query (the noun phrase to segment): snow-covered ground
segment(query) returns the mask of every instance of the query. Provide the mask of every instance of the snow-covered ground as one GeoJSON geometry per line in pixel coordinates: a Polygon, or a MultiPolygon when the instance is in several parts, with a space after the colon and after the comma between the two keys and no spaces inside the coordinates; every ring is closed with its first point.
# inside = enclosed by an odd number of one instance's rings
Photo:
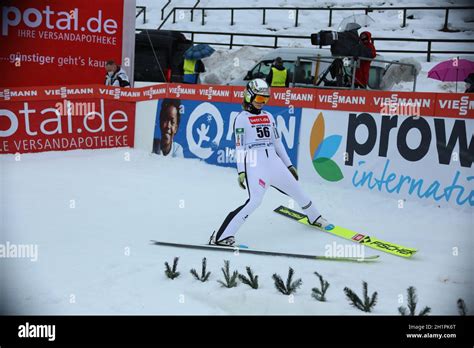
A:
{"type": "MultiPolygon", "coordinates": [[[[350,306],[342,290],[346,285],[360,294],[362,280],[368,281],[370,292],[379,291],[379,301],[373,313],[398,315],[400,294],[405,298],[407,288],[412,285],[417,288],[420,307],[430,306],[433,314],[457,314],[456,300],[463,297],[469,310],[474,308],[472,213],[421,205],[407,200],[403,209],[398,209],[398,201],[371,193],[350,191],[303,181],[302,186],[317,202],[327,217],[343,226],[371,233],[381,238],[420,249],[418,254],[410,260],[382,253],[380,261],[370,264],[304,260],[209,251],[185,250],[149,245],[151,239],[192,243],[205,243],[213,229],[218,227],[228,212],[244,202],[247,193],[238,187],[234,169],[211,166],[197,160],[165,158],[133,149],[102,150],[24,154],[18,162],[13,155],[0,156],[0,179],[1,243],[38,245],[38,260],[34,262],[24,258],[8,258],[0,260],[0,308],[8,313],[23,314],[340,314],[362,314],[350,306]],[[217,280],[223,278],[220,270],[225,259],[230,259],[231,269],[243,272],[248,265],[260,276],[261,289],[253,290],[242,283],[232,289],[222,288],[217,280]],[[279,294],[273,286],[272,273],[278,273],[285,278],[290,265],[304,284],[292,299],[279,294]],[[325,304],[311,298],[311,289],[320,285],[314,271],[321,273],[331,283],[325,304]],[[194,280],[189,273],[190,268],[200,269],[202,257],[207,257],[211,278],[205,283],[194,280]],[[182,275],[173,281],[164,276],[164,261],[171,262],[174,256],[180,256],[178,269],[182,275]]],[[[250,217],[237,236],[239,241],[256,248],[283,251],[322,254],[335,242],[339,245],[351,245],[342,240],[295,223],[271,212],[279,204],[289,204],[287,197],[269,189],[261,207],[250,217]]],[[[378,254],[373,250],[365,249],[366,255],[378,254]]]]}
{"type": "MultiPolygon", "coordinates": [[[[294,11],[268,11],[266,15],[266,25],[262,24],[262,11],[235,11],[235,25],[230,26],[230,11],[208,12],[205,17],[206,25],[201,25],[201,11],[194,12],[194,21],[190,22],[190,10],[177,14],[177,22],[173,25],[171,17],[162,29],[201,31],[290,35],[305,35],[322,30],[337,30],[340,22],[346,17],[363,13],[362,11],[333,12],[332,26],[328,28],[328,12],[301,11],[299,15],[299,27],[294,27],[294,11]]],[[[402,29],[398,11],[373,11],[368,15],[374,20],[363,30],[370,30],[374,37],[432,38],[441,39],[474,39],[474,11],[454,10],[449,13],[449,28],[458,31],[453,33],[440,31],[444,24],[444,10],[427,11],[423,10],[408,11],[406,15],[414,17],[407,20],[407,26],[402,29]]],[[[229,6],[252,7],[270,6],[285,7],[324,7],[328,6],[339,7],[382,6],[453,6],[470,5],[469,1],[455,1],[443,0],[421,1],[399,0],[395,2],[361,0],[357,1],[345,0],[334,0],[314,3],[314,0],[283,0],[279,1],[261,0],[242,0],[237,3],[230,1],[204,0],[199,3],[198,7],[222,7],[229,6]]],[[[229,51],[216,45],[217,53],[205,62],[208,73],[201,76],[204,83],[226,84],[237,76],[243,77],[248,69],[252,67],[267,50],[246,47],[229,51]],[[241,65],[235,66],[234,58],[239,58],[241,65]]],[[[426,54],[410,54],[422,64],[422,70],[418,76],[417,91],[448,92],[455,92],[455,83],[438,81],[427,78],[428,71],[437,63],[454,57],[444,54],[433,54],[431,62],[426,62],[426,54]]],[[[145,0],[137,0],[137,5],[147,6],[147,24],[142,24],[142,17],[138,18],[136,24],[138,28],[157,28],[161,23],[161,9],[167,1],[145,0]]],[[[376,49],[392,49],[411,50],[426,49],[428,44],[420,42],[391,42],[375,41],[376,49]]],[[[469,43],[433,43],[432,50],[472,50],[469,43]]],[[[255,38],[237,37],[234,42],[244,44],[273,44],[273,38],[255,38]]],[[[309,40],[280,39],[281,45],[292,47],[311,47],[309,40]]],[[[229,42],[229,36],[211,35],[198,35],[196,41],[229,42]]],[[[186,0],[178,0],[171,3],[165,10],[165,17],[173,7],[189,7],[194,5],[196,1],[186,0]]],[[[407,54],[382,53],[387,60],[396,60],[407,57],[407,54]]],[[[412,91],[412,82],[395,85],[393,90],[412,91]]],[[[458,92],[464,91],[465,83],[461,81],[458,85],[458,92]]],[[[474,59],[472,55],[459,55],[460,58],[474,59]]]]}

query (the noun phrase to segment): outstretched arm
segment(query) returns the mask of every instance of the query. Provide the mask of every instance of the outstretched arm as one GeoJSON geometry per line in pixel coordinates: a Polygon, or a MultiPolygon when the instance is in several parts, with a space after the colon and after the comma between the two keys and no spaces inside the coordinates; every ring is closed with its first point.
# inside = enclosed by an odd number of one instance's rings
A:
{"type": "Polygon", "coordinates": [[[275,120],[273,118],[272,120],[273,136],[274,146],[277,154],[289,170],[296,180],[298,180],[298,174],[296,169],[291,162],[291,161],[284,147],[277,129],[275,120]]]}
{"type": "Polygon", "coordinates": [[[288,167],[292,166],[291,160],[290,159],[284,147],[277,129],[275,120],[272,117],[273,138],[274,145],[276,152],[285,165],[288,167]]]}
{"type": "Polygon", "coordinates": [[[243,117],[239,117],[240,114],[235,117],[234,124],[235,148],[235,155],[238,173],[245,172],[245,144],[246,140],[245,135],[246,137],[245,130],[245,121],[243,117]]]}

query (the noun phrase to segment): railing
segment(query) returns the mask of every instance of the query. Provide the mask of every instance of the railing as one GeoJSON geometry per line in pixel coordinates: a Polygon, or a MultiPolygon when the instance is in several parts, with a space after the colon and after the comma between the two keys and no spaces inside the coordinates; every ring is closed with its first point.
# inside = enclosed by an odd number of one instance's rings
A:
{"type": "MultiPolygon", "coordinates": [[[[259,34],[243,33],[200,31],[178,31],[182,33],[191,34],[191,41],[196,44],[201,43],[219,46],[226,46],[230,49],[237,47],[247,46],[265,48],[274,48],[283,47],[279,45],[279,39],[292,39],[307,40],[308,44],[310,41],[310,36],[287,35],[271,34],[259,34]],[[234,42],[235,37],[269,38],[274,40],[272,45],[258,44],[243,44],[234,42]],[[204,35],[221,36],[226,35],[230,37],[229,42],[225,43],[219,42],[215,42],[195,41],[195,35],[204,35]]],[[[391,38],[373,37],[374,41],[412,42],[427,42],[427,50],[409,50],[387,49],[377,49],[378,52],[395,53],[419,53],[427,55],[427,61],[430,62],[432,54],[465,54],[474,55],[474,51],[448,50],[433,50],[432,43],[439,43],[443,42],[448,43],[474,43],[474,39],[448,39],[406,38],[391,38]]]]}
{"type": "Polygon", "coordinates": [[[196,8],[200,2],[200,0],[197,0],[195,4],[191,9],[190,7],[191,11],[191,22],[193,22],[194,16],[194,9],[196,9],[196,8]]]}
{"type": "Polygon", "coordinates": [[[216,32],[198,31],[200,32],[192,31],[178,31],[184,33],[191,34],[191,41],[196,44],[201,43],[220,46],[228,46],[231,50],[234,46],[236,47],[249,46],[253,47],[268,48],[275,48],[282,47],[278,45],[278,39],[284,38],[297,39],[301,39],[310,40],[310,36],[289,35],[267,34],[240,33],[222,32],[216,32]],[[234,43],[234,37],[264,37],[273,38],[273,45],[253,44],[242,44],[234,43]],[[209,42],[199,42],[195,41],[195,35],[229,35],[230,39],[229,43],[209,42]]]}
{"type": "Polygon", "coordinates": [[[171,2],[171,0],[167,0],[169,1],[161,8],[161,18],[162,22],[164,18],[164,13],[165,9],[171,2]]]}
{"type": "Polygon", "coordinates": [[[449,31],[448,25],[449,13],[454,10],[474,10],[474,6],[437,6],[433,7],[423,6],[414,6],[374,7],[370,6],[366,7],[197,7],[199,1],[192,7],[174,7],[163,22],[159,29],[165,24],[172,13],[173,17],[173,23],[176,23],[176,11],[191,11],[191,23],[194,19],[194,11],[202,11],[201,24],[205,26],[205,11],[230,11],[230,25],[235,25],[234,12],[239,11],[253,11],[257,10],[262,11],[262,24],[266,25],[266,11],[289,11],[289,18],[294,20],[294,26],[298,28],[299,22],[299,15],[301,11],[328,11],[328,27],[332,26],[333,11],[362,11],[366,14],[375,11],[398,11],[400,20],[402,21],[402,27],[406,26],[408,10],[441,10],[445,11],[443,31],[449,31]]]}
{"type": "Polygon", "coordinates": [[[146,6],[136,6],[136,10],[137,10],[136,14],[136,18],[138,18],[142,13],[143,15],[143,24],[147,23],[146,22],[146,6]]]}
{"type": "Polygon", "coordinates": [[[374,41],[390,41],[423,42],[427,43],[427,50],[404,50],[382,49],[378,49],[377,52],[398,53],[427,53],[427,62],[431,62],[431,54],[466,54],[470,55],[474,54],[474,51],[448,50],[432,50],[432,43],[436,42],[441,43],[441,42],[450,43],[474,43],[474,39],[434,39],[402,38],[373,38],[374,41]]]}
{"type": "Polygon", "coordinates": [[[176,14],[175,9],[174,7],[168,14],[164,20],[162,20],[162,22],[158,28],[157,28],[158,30],[162,28],[166,23],[172,14],[174,17],[174,21],[175,23],[175,18],[176,14]]]}

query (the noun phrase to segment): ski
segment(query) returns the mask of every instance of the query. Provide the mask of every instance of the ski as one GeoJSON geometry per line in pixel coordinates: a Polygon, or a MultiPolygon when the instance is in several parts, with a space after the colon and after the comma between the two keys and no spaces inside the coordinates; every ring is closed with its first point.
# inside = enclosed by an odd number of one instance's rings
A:
{"type": "Polygon", "coordinates": [[[398,256],[409,258],[417,252],[417,249],[406,247],[378,239],[372,236],[361,234],[356,232],[336,225],[332,230],[324,230],[310,224],[306,215],[286,207],[280,206],[274,210],[276,213],[297,221],[303,224],[317,229],[321,231],[329,233],[358,243],[371,248],[398,256]]]}
{"type": "Polygon", "coordinates": [[[301,254],[281,252],[267,251],[248,248],[229,247],[225,247],[210,245],[190,244],[166,242],[151,240],[152,244],[156,245],[174,247],[181,248],[205,250],[216,251],[224,251],[228,252],[252,254],[258,255],[275,256],[279,256],[284,257],[308,259],[317,260],[338,261],[359,262],[369,262],[378,259],[379,255],[375,255],[371,256],[358,258],[356,257],[336,257],[317,255],[301,254]]]}

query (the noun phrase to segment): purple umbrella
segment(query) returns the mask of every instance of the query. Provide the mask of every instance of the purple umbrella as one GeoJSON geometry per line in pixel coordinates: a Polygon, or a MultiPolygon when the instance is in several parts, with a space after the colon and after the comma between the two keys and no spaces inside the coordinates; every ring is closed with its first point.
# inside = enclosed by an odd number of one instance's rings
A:
{"type": "Polygon", "coordinates": [[[434,79],[442,81],[456,81],[456,93],[457,91],[457,81],[463,81],[470,73],[474,72],[474,62],[466,59],[460,59],[457,57],[440,63],[433,67],[428,73],[428,77],[434,79]]]}

